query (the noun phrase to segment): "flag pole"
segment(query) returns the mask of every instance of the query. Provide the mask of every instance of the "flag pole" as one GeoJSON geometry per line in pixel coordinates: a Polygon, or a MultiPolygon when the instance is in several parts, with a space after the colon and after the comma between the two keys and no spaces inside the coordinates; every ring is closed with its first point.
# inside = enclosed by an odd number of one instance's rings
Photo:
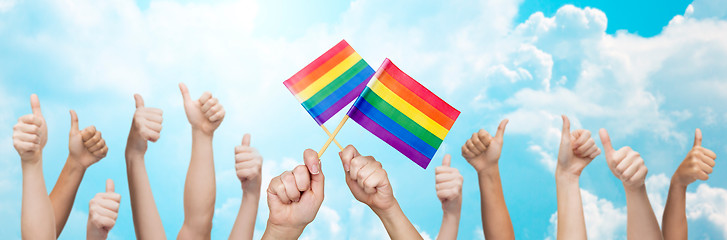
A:
{"type": "Polygon", "coordinates": [[[320,158],[326,150],[335,137],[341,129],[342,127],[348,119],[349,117],[347,113],[334,131],[333,134],[334,135],[331,135],[321,150],[320,152],[319,150],[318,157],[320,158]]]}
{"type": "MultiPolygon", "coordinates": [[[[321,124],[320,127],[321,125],[321,127],[328,136],[331,137],[331,133],[325,126],[321,124]]],[[[339,144],[335,138],[334,137],[333,141],[339,148],[342,152],[343,151],[343,147],[339,144]]]]}

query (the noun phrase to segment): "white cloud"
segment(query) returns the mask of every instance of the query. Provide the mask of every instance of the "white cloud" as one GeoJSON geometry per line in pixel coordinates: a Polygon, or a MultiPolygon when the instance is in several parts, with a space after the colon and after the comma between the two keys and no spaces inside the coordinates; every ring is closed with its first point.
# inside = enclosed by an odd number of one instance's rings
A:
{"type": "Polygon", "coordinates": [[[705,183],[701,183],[698,187],[695,193],[687,193],[686,211],[687,217],[690,220],[705,219],[714,225],[716,229],[721,229],[724,238],[727,238],[727,189],[711,187],[705,183]]]}

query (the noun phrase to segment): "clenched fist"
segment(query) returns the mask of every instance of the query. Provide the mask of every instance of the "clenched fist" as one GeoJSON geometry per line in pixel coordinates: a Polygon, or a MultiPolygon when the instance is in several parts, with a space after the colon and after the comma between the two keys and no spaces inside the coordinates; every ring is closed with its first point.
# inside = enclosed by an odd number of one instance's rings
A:
{"type": "Polygon", "coordinates": [[[70,110],[71,120],[71,127],[69,135],[69,152],[70,158],[75,160],[79,165],[85,169],[106,156],[108,149],[104,139],[101,136],[101,132],[96,130],[96,129],[93,125],[88,127],[81,131],[79,129],[77,113],[73,110],[70,110]]]}
{"type": "Polygon", "coordinates": [[[442,166],[440,166],[435,168],[435,181],[436,193],[442,204],[443,212],[458,213],[461,211],[463,177],[456,168],[450,167],[451,160],[451,156],[447,154],[443,157],[442,166]]]}
{"type": "Polygon", "coordinates": [[[250,142],[251,134],[245,134],[240,146],[235,147],[235,169],[238,177],[242,184],[242,188],[244,192],[252,191],[260,193],[261,177],[262,157],[255,148],[250,146],[250,142]]]}
{"type": "Polygon", "coordinates": [[[134,96],[136,104],[136,110],[132,122],[131,128],[127,142],[126,155],[127,159],[131,157],[143,156],[147,149],[147,141],[156,142],[160,137],[160,133],[162,129],[162,110],[157,108],[149,108],[144,106],[144,100],[139,94],[135,94],[134,96]]]}
{"type": "Polygon", "coordinates": [[[354,146],[348,145],[340,154],[345,174],[346,182],[352,193],[357,200],[367,205],[374,210],[384,210],[388,209],[396,204],[392,189],[388,177],[387,172],[382,168],[382,164],[374,159],[372,156],[361,156],[354,146]]]}
{"type": "Polygon", "coordinates": [[[89,201],[89,216],[87,226],[87,239],[106,239],[110,230],[112,229],[116,221],[120,204],[121,196],[120,194],[114,192],[114,182],[109,178],[106,182],[106,192],[96,194],[94,198],[89,201]]]}
{"type": "Polygon", "coordinates": [[[47,141],[47,126],[42,114],[38,97],[36,94],[31,94],[31,104],[32,114],[25,115],[19,118],[18,122],[13,129],[13,144],[20,156],[23,163],[38,163],[41,159],[42,151],[47,141]]]}
{"type": "Polygon", "coordinates": [[[622,181],[625,188],[632,189],[643,187],[648,170],[644,163],[644,162],[639,153],[627,146],[622,148],[617,151],[613,149],[608,132],[604,129],[600,129],[599,133],[605,153],[607,163],[613,174],[622,181]]]}
{"type": "Polygon", "coordinates": [[[560,147],[558,157],[558,162],[556,172],[569,174],[572,176],[579,176],[584,168],[597,156],[602,152],[596,145],[591,135],[590,131],[581,129],[570,132],[570,120],[564,115],[562,115],[563,120],[563,124],[560,147]]]}
{"type": "Polygon", "coordinates": [[[475,133],[473,133],[471,138],[466,141],[461,150],[463,156],[475,169],[478,173],[491,167],[497,167],[500,156],[503,143],[503,138],[505,129],[509,119],[503,119],[499,125],[495,137],[493,137],[486,131],[482,129],[475,133]]]}
{"type": "Polygon", "coordinates": [[[698,179],[701,180],[706,180],[710,177],[708,175],[712,173],[712,169],[715,165],[716,154],[712,151],[701,146],[702,140],[702,134],[700,129],[696,129],[694,143],[693,147],[686,157],[675,172],[672,178],[675,183],[685,187],[698,179]]]}
{"type": "Polygon", "coordinates": [[[225,115],[225,111],[220,103],[219,103],[217,98],[212,97],[211,92],[204,92],[198,100],[192,100],[186,85],[180,82],[179,87],[183,98],[185,111],[189,121],[192,126],[193,130],[198,130],[211,136],[221,123],[225,115]]]}

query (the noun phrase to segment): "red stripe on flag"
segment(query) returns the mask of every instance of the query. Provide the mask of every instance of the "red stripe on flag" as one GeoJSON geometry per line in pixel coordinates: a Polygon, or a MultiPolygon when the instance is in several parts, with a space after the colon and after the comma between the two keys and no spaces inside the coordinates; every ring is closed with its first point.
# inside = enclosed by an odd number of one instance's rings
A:
{"type": "MultiPolygon", "coordinates": [[[[313,61],[290,78],[283,83],[290,89],[293,90],[291,87],[297,84],[308,76],[331,59],[337,55],[340,55],[340,52],[347,48],[351,48],[349,44],[345,40],[341,40],[340,42],[320,56],[313,61]]],[[[301,90],[297,90],[295,93],[299,92],[301,90]]],[[[331,69],[330,68],[324,72],[324,73],[331,69]]],[[[346,57],[351,54],[350,53],[346,55],[346,57]]],[[[310,84],[305,84],[306,87],[310,84]]],[[[353,52],[352,48],[350,52],[353,52]]],[[[314,79],[313,80],[317,79],[317,77],[314,79]]]]}

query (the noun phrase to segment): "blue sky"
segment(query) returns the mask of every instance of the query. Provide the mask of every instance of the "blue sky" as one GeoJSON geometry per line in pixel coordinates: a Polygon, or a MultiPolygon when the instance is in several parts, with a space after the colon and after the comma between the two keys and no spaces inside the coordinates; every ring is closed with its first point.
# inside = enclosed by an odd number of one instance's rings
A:
{"type": "MultiPolygon", "coordinates": [[[[69,109],[77,110],[82,127],[93,124],[102,131],[110,149],[106,158],[89,168],[79,190],[72,213],[61,239],[76,239],[84,237],[89,199],[104,188],[105,178],[113,179],[122,198],[120,216],[110,238],[134,239],[123,152],[134,108],[132,93],[142,93],[147,105],[164,109],[164,128],[160,141],[150,145],[146,162],[154,194],[168,236],[173,239],[181,226],[183,182],[189,160],[190,132],[176,83],[185,82],[194,96],[210,90],[226,108],[228,115],[214,137],[217,196],[213,238],[226,238],[238,209],[242,190],[234,174],[233,148],[247,131],[252,133],[252,143],[264,157],[264,188],[270,178],[300,163],[304,148],[318,149],[327,138],[281,83],[339,40],[346,39],[375,69],[386,57],[462,112],[429,168],[424,170],[353,122],[346,125],[336,139],[378,159],[389,173],[397,199],[424,237],[436,238],[442,214],[434,189],[434,169],[446,152],[454,156],[452,163],[465,177],[460,239],[482,239],[478,188],[474,171],[459,154],[460,145],[478,128],[494,131],[501,118],[510,118],[500,165],[505,196],[518,239],[554,239],[556,202],[553,172],[560,134],[560,114],[567,114],[575,126],[595,132],[602,127],[608,128],[616,147],[629,145],[641,153],[648,167],[647,188],[659,220],[665,201],[670,177],[691,146],[694,128],[703,128],[704,146],[718,153],[717,165],[707,182],[699,181],[689,187],[687,212],[691,238],[727,239],[727,167],[720,166],[720,156],[727,156],[727,107],[727,7],[718,0],[672,1],[510,1],[498,0],[464,1],[317,1],[307,4],[278,1],[127,1],[0,0],[0,110],[0,125],[7,126],[0,134],[0,216],[0,236],[20,238],[21,171],[18,156],[12,146],[12,127],[19,116],[29,113],[28,95],[38,92],[49,128],[49,142],[45,149],[44,172],[49,192],[57,179],[68,152],[69,109]]],[[[322,158],[327,196],[316,220],[305,231],[302,238],[369,239],[386,238],[381,223],[369,209],[356,201],[345,186],[341,165],[335,150],[329,150],[322,158]]],[[[600,155],[586,168],[580,181],[590,239],[625,239],[625,199],[620,181],[613,176],[600,155]]],[[[268,209],[263,197],[258,214],[257,237],[264,229],[268,209]]],[[[340,114],[327,123],[331,130],[341,118],[340,114]]]]}

